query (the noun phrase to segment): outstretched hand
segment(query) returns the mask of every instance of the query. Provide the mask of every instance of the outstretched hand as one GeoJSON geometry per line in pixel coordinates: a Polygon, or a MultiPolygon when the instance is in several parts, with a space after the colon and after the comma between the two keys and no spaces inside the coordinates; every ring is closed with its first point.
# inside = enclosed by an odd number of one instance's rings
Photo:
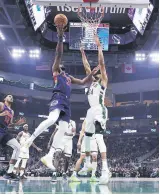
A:
{"type": "Polygon", "coordinates": [[[24,117],[20,118],[16,123],[18,125],[24,125],[22,124],[26,123],[26,118],[24,117]]]}
{"type": "Polygon", "coordinates": [[[94,68],[91,72],[92,75],[94,75],[100,70],[100,66],[98,64],[98,66],[94,68]]]}

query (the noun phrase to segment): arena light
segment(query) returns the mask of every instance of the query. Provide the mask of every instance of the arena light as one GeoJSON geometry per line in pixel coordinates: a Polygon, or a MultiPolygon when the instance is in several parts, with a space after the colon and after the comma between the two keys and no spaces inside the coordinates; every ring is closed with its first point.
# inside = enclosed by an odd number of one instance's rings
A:
{"type": "Polygon", "coordinates": [[[136,53],[135,59],[137,60],[135,61],[145,61],[146,59],[146,54],[144,53],[136,53]]]}
{"type": "Polygon", "coordinates": [[[25,52],[25,51],[26,50],[22,49],[18,48],[20,49],[13,49],[11,53],[12,55],[12,57],[17,58],[21,58],[22,56],[25,52]]]}
{"type": "Polygon", "coordinates": [[[4,41],[5,39],[5,37],[1,31],[0,32],[0,39],[4,41]]]}
{"type": "Polygon", "coordinates": [[[4,79],[3,77],[0,77],[0,83],[3,83],[4,79]]]}
{"type": "Polygon", "coordinates": [[[33,50],[32,48],[30,51],[29,49],[29,57],[32,58],[39,58],[40,56],[40,50],[36,49],[33,50]]]}
{"type": "Polygon", "coordinates": [[[155,53],[151,53],[149,56],[152,62],[159,62],[159,53],[157,52],[153,52],[155,53]]]}

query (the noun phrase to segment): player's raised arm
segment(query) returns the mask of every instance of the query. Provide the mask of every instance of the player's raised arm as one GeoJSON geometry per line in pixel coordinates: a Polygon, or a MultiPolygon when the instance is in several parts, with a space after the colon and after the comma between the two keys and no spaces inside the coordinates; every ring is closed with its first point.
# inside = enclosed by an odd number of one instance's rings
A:
{"type": "Polygon", "coordinates": [[[94,68],[88,76],[81,80],[82,79],[73,78],[75,77],[71,76],[70,75],[71,81],[73,84],[83,85],[87,83],[92,81],[92,76],[96,74],[99,70],[100,67],[98,66],[94,68]]]}
{"type": "Polygon", "coordinates": [[[98,62],[100,66],[100,70],[102,79],[102,85],[105,87],[107,87],[108,83],[108,77],[106,71],[105,63],[102,49],[99,39],[97,35],[95,35],[95,41],[98,47],[98,62]]]}
{"type": "Polygon", "coordinates": [[[90,65],[87,59],[86,55],[82,46],[81,45],[80,49],[82,56],[82,61],[85,69],[86,75],[88,75],[92,72],[91,71],[90,65]]]}
{"type": "Polygon", "coordinates": [[[56,49],[55,57],[54,62],[52,68],[53,76],[56,76],[60,71],[60,64],[62,59],[63,51],[63,40],[64,28],[62,27],[57,27],[58,39],[58,41],[56,49]]]}

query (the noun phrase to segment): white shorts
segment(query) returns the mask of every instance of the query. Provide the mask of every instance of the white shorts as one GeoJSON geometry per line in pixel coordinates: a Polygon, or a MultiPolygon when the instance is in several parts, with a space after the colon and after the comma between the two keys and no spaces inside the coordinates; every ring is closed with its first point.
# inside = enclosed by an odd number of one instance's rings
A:
{"type": "Polygon", "coordinates": [[[98,121],[101,125],[102,129],[106,130],[104,129],[106,129],[106,124],[108,117],[108,111],[106,107],[101,105],[97,105],[97,106],[92,107],[88,109],[86,119],[86,129],[85,131],[89,133],[93,133],[94,135],[95,131],[95,122],[98,121]]]}
{"type": "Polygon", "coordinates": [[[64,136],[63,142],[61,147],[60,147],[63,152],[64,152],[65,156],[71,157],[72,155],[73,144],[72,137],[70,136],[64,136]]]}
{"type": "Polygon", "coordinates": [[[25,159],[29,159],[29,148],[23,147],[21,147],[20,150],[19,158],[25,159]]]}
{"type": "MultiPolygon", "coordinates": [[[[94,152],[98,153],[98,148],[97,143],[95,138],[91,138],[90,143],[91,154],[92,153],[94,152]]],[[[81,153],[85,153],[85,145],[84,138],[83,138],[81,146],[81,153]]]]}

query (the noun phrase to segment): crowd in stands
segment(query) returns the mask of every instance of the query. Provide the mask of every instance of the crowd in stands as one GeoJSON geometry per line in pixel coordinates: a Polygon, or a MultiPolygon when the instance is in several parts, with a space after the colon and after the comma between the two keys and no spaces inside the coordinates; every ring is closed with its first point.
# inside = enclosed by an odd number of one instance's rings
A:
{"type": "MultiPolygon", "coordinates": [[[[113,136],[115,137],[104,138],[107,146],[107,150],[108,162],[109,168],[112,173],[112,177],[157,177],[159,174],[159,169],[158,164],[150,163],[159,159],[158,142],[158,136],[151,136],[145,137],[139,136],[131,137],[133,136],[125,137],[119,137],[113,136]],[[145,159],[145,163],[139,163],[139,157],[141,157],[155,149],[156,148],[158,149],[152,155],[145,159]]],[[[28,161],[28,165],[26,171],[27,174],[31,176],[51,176],[52,172],[43,165],[40,161],[40,158],[48,151],[45,149],[48,141],[41,141],[39,140],[35,143],[39,146],[44,150],[40,153],[33,148],[30,149],[30,158],[28,161]]],[[[70,162],[69,175],[70,175],[74,168],[74,166],[79,156],[74,149],[74,153],[70,162]]],[[[100,176],[101,170],[101,158],[99,153],[98,155],[97,176],[100,176]]],[[[1,154],[7,153],[7,157],[10,157],[12,151],[8,147],[4,150],[0,149],[4,153],[0,153],[1,154]]],[[[58,163],[60,164],[59,169],[59,177],[62,173],[63,159],[58,163]]],[[[4,163],[0,168],[2,174],[7,167],[4,163]]]]}

